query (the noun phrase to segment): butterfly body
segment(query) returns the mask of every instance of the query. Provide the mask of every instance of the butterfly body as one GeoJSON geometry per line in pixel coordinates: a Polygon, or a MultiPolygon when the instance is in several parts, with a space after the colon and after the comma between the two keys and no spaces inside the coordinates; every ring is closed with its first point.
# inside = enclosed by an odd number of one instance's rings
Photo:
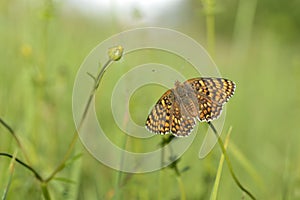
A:
{"type": "Polygon", "coordinates": [[[157,102],[146,120],[146,128],[152,132],[162,134],[171,133],[176,136],[188,136],[191,132],[196,124],[196,120],[208,122],[218,118],[222,111],[223,106],[233,94],[235,89],[235,84],[231,80],[220,78],[201,78],[196,78],[190,79],[182,83],[178,81],[175,82],[175,88],[166,91],[157,102]]]}
{"type": "Polygon", "coordinates": [[[178,101],[179,105],[180,105],[181,111],[183,114],[188,115],[192,117],[197,117],[198,115],[198,101],[196,96],[192,88],[189,84],[185,83],[181,83],[178,81],[176,81],[175,84],[175,88],[171,89],[175,96],[175,101],[178,101]]]}

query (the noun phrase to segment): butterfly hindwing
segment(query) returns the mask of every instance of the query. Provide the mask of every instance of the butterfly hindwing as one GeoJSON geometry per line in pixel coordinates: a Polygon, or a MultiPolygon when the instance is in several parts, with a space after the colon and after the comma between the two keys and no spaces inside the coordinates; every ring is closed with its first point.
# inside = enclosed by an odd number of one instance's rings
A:
{"type": "Polygon", "coordinates": [[[200,121],[211,121],[218,118],[221,114],[223,107],[224,106],[213,102],[211,99],[204,97],[200,97],[199,104],[199,116],[198,116],[200,121]]]}
{"type": "Polygon", "coordinates": [[[178,137],[184,136],[188,136],[190,134],[194,127],[196,123],[195,124],[195,119],[186,115],[185,115],[181,112],[182,106],[180,106],[178,101],[175,98],[175,101],[173,105],[173,112],[172,119],[171,130],[172,134],[178,137]]]}

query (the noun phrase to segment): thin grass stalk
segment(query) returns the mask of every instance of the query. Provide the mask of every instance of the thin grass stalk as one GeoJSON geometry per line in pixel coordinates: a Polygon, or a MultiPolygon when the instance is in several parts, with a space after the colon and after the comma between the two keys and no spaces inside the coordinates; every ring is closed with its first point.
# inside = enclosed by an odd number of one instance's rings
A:
{"type": "Polygon", "coordinates": [[[47,185],[48,184],[44,182],[41,184],[41,188],[43,196],[45,199],[46,200],[51,200],[51,198],[47,185]]]}
{"type": "MultiPolygon", "coordinates": [[[[91,91],[89,98],[86,105],[78,128],[75,132],[71,142],[66,153],[65,154],[62,160],[55,169],[48,177],[49,178],[43,179],[41,176],[36,170],[29,165],[9,154],[5,153],[0,153],[0,156],[8,157],[15,160],[16,162],[20,164],[27,169],[32,172],[39,181],[41,183],[41,187],[43,195],[46,200],[50,200],[51,199],[50,194],[47,187],[48,182],[52,180],[58,172],[62,170],[66,165],[66,163],[70,156],[73,150],[76,143],[78,137],[78,133],[80,130],[85,119],[91,103],[95,95],[95,93],[100,83],[100,81],[105,71],[111,62],[119,60],[122,57],[123,53],[123,48],[120,46],[119,46],[111,48],[108,52],[109,58],[108,60],[101,69],[96,78],[94,78],[94,86],[91,91]]],[[[20,147],[22,147],[21,143],[20,142],[16,136],[15,133],[11,127],[0,118],[0,122],[13,136],[17,142],[20,147]]]]}
{"type": "MultiPolygon", "coordinates": [[[[172,160],[172,162],[169,167],[174,170],[178,184],[179,189],[181,197],[180,199],[182,200],[186,200],[186,194],[183,182],[181,178],[181,174],[179,168],[178,170],[178,165],[179,159],[175,160],[172,160]]],[[[162,149],[161,160],[161,165],[163,168],[164,162],[163,164],[164,158],[164,154],[165,156],[164,150],[164,146],[170,143],[170,142],[176,137],[172,135],[168,135],[166,139],[166,137],[162,137],[162,141],[160,144],[162,149]]],[[[171,154],[171,155],[170,159],[174,159],[172,155],[173,153],[172,147],[170,145],[169,147],[171,154]]],[[[162,198],[161,197],[161,189],[158,193],[159,197],[158,199],[162,198]]],[[[159,184],[163,185],[161,182],[162,182],[162,178],[160,177],[159,176],[160,183],[159,184]]],[[[161,173],[158,175],[161,176],[161,173]]]]}
{"type": "Polygon", "coordinates": [[[176,177],[178,184],[181,196],[180,199],[182,200],[186,200],[186,194],[183,182],[181,176],[180,175],[176,177]]]}
{"type": "Polygon", "coordinates": [[[24,156],[27,162],[29,162],[29,157],[28,157],[26,152],[23,146],[15,132],[2,118],[0,118],[0,122],[9,132],[11,134],[15,140],[20,149],[24,156]]]}
{"type": "Polygon", "coordinates": [[[246,189],[240,182],[235,174],[233,170],[233,168],[230,161],[223,143],[217,132],[217,131],[211,122],[208,122],[209,125],[213,131],[216,136],[220,147],[227,163],[230,173],[235,182],[241,190],[245,192],[251,199],[256,200],[256,199],[253,194],[246,189]]]}
{"type": "Polygon", "coordinates": [[[7,195],[11,185],[12,179],[14,172],[15,166],[16,154],[17,156],[17,151],[16,151],[13,156],[10,163],[9,168],[9,179],[7,184],[4,190],[3,197],[2,195],[2,200],[6,200],[7,199],[7,195]]]}
{"type": "Polygon", "coordinates": [[[159,189],[158,194],[158,198],[157,198],[158,200],[162,199],[163,190],[160,188],[164,188],[161,186],[165,185],[163,183],[163,179],[162,174],[163,176],[162,172],[163,173],[164,160],[165,154],[164,149],[165,143],[165,139],[164,137],[166,136],[163,136],[160,144],[161,152],[161,170],[159,171],[159,175],[158,179],[159,179],[158,187],[159,189]]]}
{"type": "MultiPolygon", "coordinates": [[[[115,192],[114,199],[119,199],[120,190],[119,192],[119,190],[121,186],[121,183],[123,172],[120,170],[117,173],[115,188],[115,192]]],[[[125,149],[127,148],[128,136],[126,133],[125,138],[123,141],[123,145],[122,149],[126,150],[125,149]]],[[[121,164],[120,168],[121,170],[123,168],[124,160],[124,152],[122,152],[120,166],[121,164]]],[[[125,126],[127,124],[129,119],[128,118],[128,114],[129,113],[125,114],[123,123],[124,123],[125,126]]],[[[124,182],[123,184],[125,184],[124,182]]]]}
{"type": "Polygon", "coordinates": [[[260,187],[260,188],[266,192],[265,184],[263,179],[261,177],[258,172],[246,157],[242,153],[239,149],[235,144],[233,141],[230,146],[230,151],[236,159],[243,167],[251,176],[256,183],[256,185],[260,187]]]}
{"type": "Polygon", "coordinates": [[[215,55],[215,3],[216,5],[215,0],[203,0],[204,6],[204,10],[206,17],[206,29],[207,45],[208,51],[213,58],[215,55]]]}
{"type": "Polygon", "coordinates": [[[83,112],[83,114],[79,124],[78,129],[74,132],[72,141],[71,142],[66,153],[60,163],[56,168],[44,182],[48,182],[53,179],[54,176],[65,167],[66,162],[69,158],[77,141],[78,135],[85,120],[92,101],[94,99],[97,88],[98,89],[101,79],[103,76],[108,67],[113,61],[117,61],[122,57],[123,53],[123,47],[119,46],[116,47],[112,47],[108,52],[109,58],[107,61],[100,70],[96,77],[94,77],[90,74],[87,75],[90,75],[94,80],[94,85],[90,93],[89,98],[83,112]]]}
{"type": "Polygon", "coordinates": [[[249,1],[239,0],[238,5],[237,11],[234,28],[233,41],[233,54],[232,58],[233,58],[235,62],[240,62],[244,60],[247,55],[247,50],[248,50],[251,38],[252,29],[254,24],[254,20],[257,6],[257,0],[253,0],[249,1]]]}
{"type": "MultiPolygon", "coordinates": [[[[118,200],[120,196],[120,187],[124,185],[123,184],[126,184],[124,183],[122,184],[121,182],[123,173],[121,170],[118,170],[116,177],[115,189],[114,198],[112,199],[118,200]]],[[[128,139],[128,135],[126,135],[124,140],[123,143],[123,149],[126,149],[128,139]]],[[[124,162],[124,158],[123,153],[121,159],[121,164],[120,164],[122,168],[124,162]]]]}
{"type": "Polygon", "coordinates": [[[105,71],[105,70],[108,66],[113,60],[111,59],[109,59],[104,65],[100,72],[98,73],[97,78],[93,79],[95,80],[94,85],[90,93],[89,98],[85,107],[84,110],[82,117],[79,124],[78,129],[74,132],[72,140],[68,148],[68,149],[60,163],[56,168],[45,181],[48,182],[60,171],[64,168],[66,162],[69,158],[72,152],[78,138],[78,132],[80,132],[82,126],[85,120],[92,101],[95,95],[97,89],[99,85],[101,79],[105,71]]]}
{"type": "MultiPolygon", "coordinates": [[[[218,191],[220,183],[220,182],[223,166],[224,161],[225,157],[224,159],[224,154],[222,154],[220,160],[218,168],[216,177],[212,192],[210,200],[217,200],[218,191]]],[[[230,127],[227,134],[224,145],[225,149],[226,151],[227,149],[227,148],[229,141],[230,136],[232,129],[232,127],[230,127]]]]}
{"type": "MultiPolygon", "coordinates": [[[[34,169],[30,166],[19,159],[17,158],[15,158],[15,161],[27,169],[32,172],[39,181],[42,182],[44,181],[40,174],[34,169]]],[[[7,153],[0,153],[0,156],[12,158],[10,159],[13,159],[13,155],[11,155],[7,153]]]]}

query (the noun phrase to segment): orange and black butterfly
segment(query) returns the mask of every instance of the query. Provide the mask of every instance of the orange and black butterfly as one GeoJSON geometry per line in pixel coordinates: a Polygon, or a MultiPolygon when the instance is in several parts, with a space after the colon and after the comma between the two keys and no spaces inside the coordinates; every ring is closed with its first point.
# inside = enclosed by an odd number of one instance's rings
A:
{"type": "Polygon", "coordinates": [[[196,124],[196,120],[208,122],[218,118],[222,111],[224,105],[234,93],[235,89],[235,82],[222,78],[193,78],[181,83],[177,80],[174,88],[170,89],[165,92],[155,105],[148,117],[146,121],[146,128],[153,133],[162,134],[172,133],[174,135],[178,137],[184,136],[188,136],[191,132],[196,124]]]}

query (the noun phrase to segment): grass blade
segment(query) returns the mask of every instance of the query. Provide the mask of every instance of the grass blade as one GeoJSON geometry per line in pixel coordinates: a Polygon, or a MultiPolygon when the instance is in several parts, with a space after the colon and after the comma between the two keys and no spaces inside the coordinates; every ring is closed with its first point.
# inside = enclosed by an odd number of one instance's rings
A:
{"type": "MultiPolygon", "coordinates": [[[[220,160],[215,181],[212,191],[211,195],[210,200],[216,200],[217,198],[218,191],[220,182],[220,180],[222,172],[224,161],[225,158],[223,154],[222,153],[220,160]]],[[[225,150],[227,150],[227,147],[229,142],[230,136],[232,129],[232,127],[230,127],[227,134],[224,145],[225,150]]]]}
{"type": "Polygon", "coordinates": [[[2,200],[6,200],[7,199],[7,195],[11,185],[12,179],[14,172],[15,166],[15,162],[17,153],[17,149],[13,156],[10,163],[9,168],[9,177],[8,182],[4,190],[3,197],[2,195],[2,200]]]}

